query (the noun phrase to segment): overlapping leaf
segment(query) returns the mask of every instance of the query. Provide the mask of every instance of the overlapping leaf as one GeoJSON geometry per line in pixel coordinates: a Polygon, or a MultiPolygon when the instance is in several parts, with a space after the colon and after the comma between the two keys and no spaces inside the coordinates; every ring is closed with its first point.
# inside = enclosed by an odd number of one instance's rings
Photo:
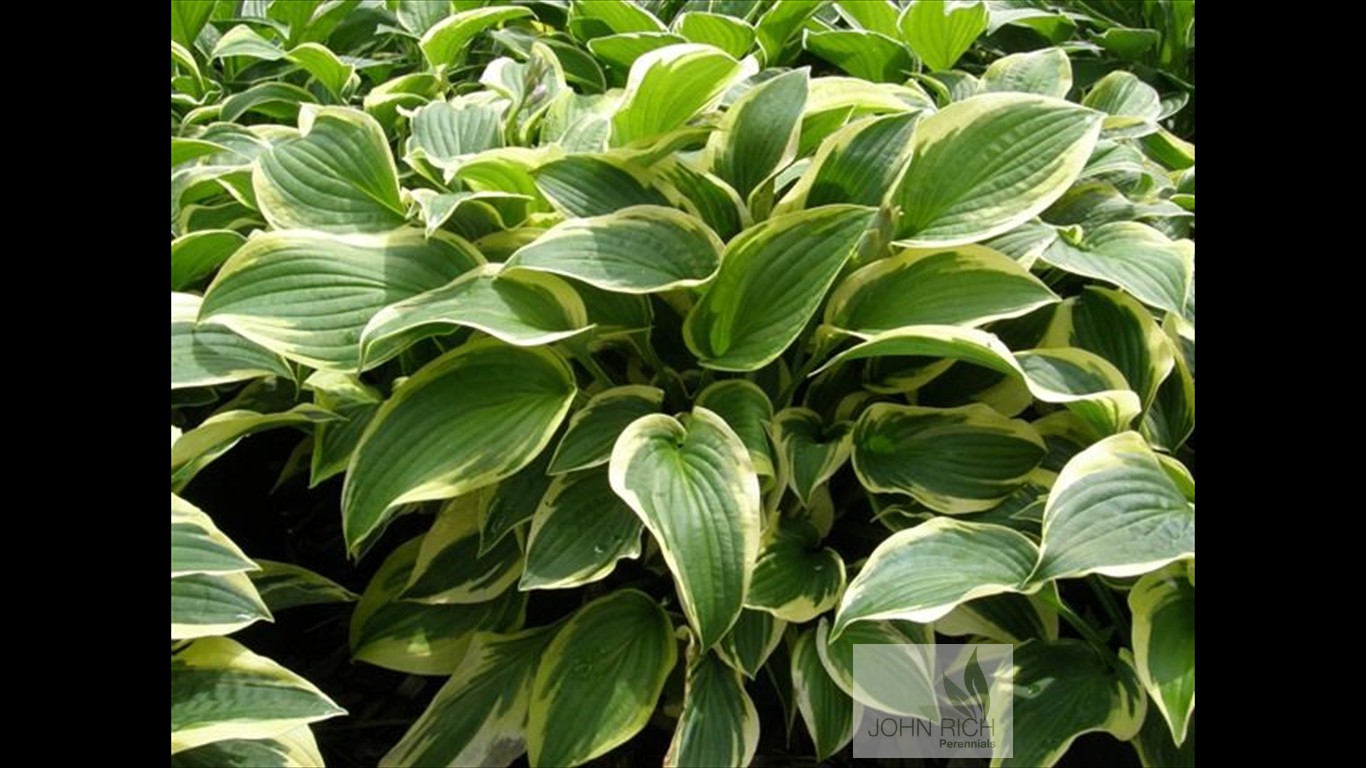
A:
{"type": "Polygon", "coordinates": [[[494,263],[477,266],[446,285],[384,307],[373,315],[362,330],[360,340],[362,367],[371,368],[396,355],[419,339],[450,332],[457,327],[472,328],[516,346],[537,346],[564,340],[589,328],[587,313],[579,296],[571,286],[553,275],[524,271],[505,270],[504,265],[494,263]]]}
{"type": "Polygon", "coordinates": [[[200,639],[171,655],[171,754],[224,739],[253,739],[283,736],[300,726],[345,713],[314,685],[270,660],[252,653],[240,644],[227,638],[211,637],[200,639]]]}
{"type": "Polygon", "coordinates": [[[531,766],[568,766],[582,764],[630,739],[647,723],[677,655],[672,628],[664,612],[647,596],[635,590],[618,590],[582,608],[560,628],[540,659],[532,687],[527,731],[528,753],[531,766]]]}
{"type": "Polygon", "coordinates": [[[903,209],[897,237],[916,247],[945,246],[980,241],[1005,232],[1035,216],[1063,194],[1082,171],[1100,132],[1100,114],[1063,101],[1029,94],[988,93],[955,103],[917,123],[909,167],[889,200],[903,209]]]}
{"type": "Polygon", "coordinates": [[[639,557],[641,550],[642,522],[631,509],[613,493],[603,468],[560,475],[553,481],[532,520],[527,546],[526,563],[520,581],[521,589],[542,589],[574,587],[604,578],[613,571],[618,560],[639,557]]]}
{"type": "Polygon", "coordinates": [[[995,320],[1022,315],[1055,301],[1059,298],[1040,281],[1003,254],[983,246],[967,245],[945,250],[908,250],[897,256],[875,262],[845,278],[831,296],[825,315],[826,324],[865,336],[912,325],[981,325],[995,320]]]}
{"type": "Polygon", "coordinates": [[[863,236],[872,219],[875,210],[859,206],[831,205],[776,217],[746,231],[728,244],[719,272],[707,292],[688,315],[684,326],[685,342],[704,366],[722,370],[755,370],[774,360],[795,340],[863,236]]]}
{"type": "Polygon", "coordinates": [[[684,609],[703,649],[716,644],[736,620],[748,593],[759,549],[760,499],[758,480],[745,446],[731,428],[717,415],[701,407],[679,419],[661,414],[641,417],[631,424],[616,441],[610,464],[611,488],[637,513],[658,544],[673,574],[684,609]]]}
{"type": "Polygon", "coordinates": [[[606,290],[630,293],[649,293],[699,285],[711,279],[720,265],[722,244],[713,232],[698,219],[675,209],[656,206],[632,206],[606,215],[567,221],[551,229],[533,242],[517,251],[507,262],[507,268],[548,272],[573,278],[606,290]]]}
{"type": "Polygon", "coordinates": [[[464,240],[444,233],[428,240],[420,229],[402,229],[379,235],[335,235],[313,230],[273,231],[249,239],[223,266],[207,292],[200,309],[200,323],[221,325],[289,359],[314,367],[354,372],[361,360],[360,334],[377,311],[386,306],[442,286],[482,263],[482,256],[464,240]]]}
{"type": "Polygon", "coordinates": [[[370,115],[350,109],[330,107],[301,114],[300,137],[277,144],[259,157],[253,175],[253,190],[262,214],[275,229],[307,228],[336,233],[383,232],[404,224],[406,208],[401,200],[396,167],[382,129],[370,115]]]}
{"type": "Polygon", "coordinates": [[[493,483],[518,471],[543,449],[566,414],[576,391],[568,365],[556,354],[547,350],[511,347],[493,340],[465,344],[424,367],[378,410],[350,462],[343,494],[344,529],[351,552],[359,551],[385,526],[395,506],[408,502],[453,497],[493,483]]]}

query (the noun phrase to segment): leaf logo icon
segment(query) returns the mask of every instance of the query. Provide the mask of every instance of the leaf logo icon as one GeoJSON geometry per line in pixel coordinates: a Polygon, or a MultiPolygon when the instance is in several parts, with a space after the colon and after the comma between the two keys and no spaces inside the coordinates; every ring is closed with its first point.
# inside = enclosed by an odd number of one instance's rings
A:
{"type": "Polygon", "coordinates": [[[978,662],[976,649],[975,648],[964,671],[963,680],[969,691],[974,697],[980,708],[982,717],[986,718],[989,712],[990,702],[990,694],[986,678],[978,662]]]}
{"type": "Polygon", "coordinates": [[[963,685],[959,686],[946,674],[941,677],[945,692],[951,703],[960,714],[968,718],[987,717],[990,706],[990,693],[985,675],[978,661],[976,648],[974,650],[962,674],[963,685]]]}

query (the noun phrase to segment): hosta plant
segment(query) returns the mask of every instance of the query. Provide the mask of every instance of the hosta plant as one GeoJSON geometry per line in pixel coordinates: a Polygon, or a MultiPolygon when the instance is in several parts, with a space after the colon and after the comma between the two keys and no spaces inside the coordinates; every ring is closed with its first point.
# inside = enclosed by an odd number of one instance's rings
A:
{"type": "MultiPolygon", "coordinates": [[[[433,680],[430,703],[380,761],[385,765],[584,765],[617,749],[666,765],[748,765],[760,751],[835,756],[851,739],[853,645],[967,637],[1015,644],[1014,754],[998,764],[1051,765],[1089,731],[1130,743],[1148,765],[1191,759],[1194,709],[1194,151],[1171,118],[1194,93],[1179,53],[1193,49],[1193,17],[1174,1],[1160,29],[1126,27],[1099,3],[895,2],[185,2],[172,2],[172,759],[204,744],[273,752],[277,764],[308,763],[286,749],[314,717],[280,715],[292,695],[329,702],[315,686],[222,637],[243,623],[189,613],[202,629],[177,633],[177,588],[213,580],[198,610],[232,610],[220,598],[268,616],[250,560],[193,505],[197,476],[247,435],[275,428],[303,433],[278,482],[308,486],[337,509],[338,547],[372,573],[350,617],[349,652],[354,661],[433,680]],[[208,721],[191,738],[176,718],[179,695],[221,696],[273,731],[208,721]],[[212,549],[215,564],[176,572],[179,534],[212,549]],[[210,691],[266,671],[289,686],[210,691]]],[[[316,573],[276,569],[319,590],[316,573]]]]}
{"type": "MultiPolygon", "coordinates": [[[[344,710],[310,682],[272,660],[256,654],[227,635],[273,616],[271,612],[306,604],[355,600],[354,594],[309,570],[285,563],[252,560],[199,509],[172,492],[171,499],[171,759],[172,766],[257,765],[318,765],[323,761],[309,724],[344,714],[344,710]]],[[[172,430],[172,462],[175,467],[177,430],[172,430]]]]}

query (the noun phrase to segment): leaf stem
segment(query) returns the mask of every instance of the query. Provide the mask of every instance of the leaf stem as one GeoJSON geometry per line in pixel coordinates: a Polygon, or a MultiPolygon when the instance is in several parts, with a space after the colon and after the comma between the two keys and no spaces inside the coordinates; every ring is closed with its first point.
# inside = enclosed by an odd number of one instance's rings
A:
{"type": "Polygon", "coordinates": [[[1129,636],[1131,632],[1129,621],[1117,603],[1111,590],[1104,585],[1097,576],[1091,576],[1086,579],[1088,584],[1097,597],[1106,613],[1123,638],[1129,636]]]}
{"type": "Polygon", "coordinates": [[[1122,663],[1115,652],[1110,648],[1106,639],[1082,617],[1062,601],[1060,594],[1054,589],[1045,588],[1039,592],[1040,598],[1051,607],[1055,609],[1061,618],[1079,634],[1112,666],[1118,669],[1122,663]]]}
{"type": "Polygon", "coordinates": [[[597,383],[605,388],[611,388],[617,385],[614,381],[594,358],[589,350],[586,342],[573,338],[565,342],[565,347],[574,359],[582,365],[597,383]]]}
{"type": "Polygon", "coordinates": [[[716,372],[712,369],[708,368],[702,368],[701,375],[697,387],[697,394],[699,394],[715,381],[716,372]]]}
{"type": "Polygon", "coordinates": [[[800,360],[791,380],[778,397],[777,406],[783,408],[790,406],[797,389],[800,385],[825,359],[832,346],[833,336],[827,333],[824,326],[818,326],[816,330],[814,348],[809,356],[803,360],[798,356],[794,362],[800,360]]]}

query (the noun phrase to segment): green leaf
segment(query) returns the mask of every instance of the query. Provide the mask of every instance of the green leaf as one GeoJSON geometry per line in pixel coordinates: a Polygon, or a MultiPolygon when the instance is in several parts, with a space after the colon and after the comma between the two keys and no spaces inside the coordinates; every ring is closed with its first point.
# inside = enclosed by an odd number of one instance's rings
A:
{"type": "Polygon", "coordinates": [[[787,623],[765,611],[744,609],[729,632],[715,648],[716,653],[748,678],[754,679],[769,657],[781,643],[787,623]]]}
{"type": "Polygon", "coordinates": [[[750,89],[729,107],[707,144],[703,162],[710,171],[725,181],[744,199],[769,176],[790,162],[796,155],[800,119],[807,101],[809,71],[804,68],[776,76],[750,89]]]}
{"type": "Polygon", "coordinates": [[[1007,1],[989,4],[990,22],[988,32],[994,34],[1007,24],[1033,30],[1045,39],[1055,43],[1060,42],[1070,36],[1078,24],[1067,13],[1033,5],[1027,0],[1020,2],[1007,1]]]}
{"type": "Polygon", "coordinates": [[[726,15],[701,11],[687,11],[676,16],[672,25],[674,31],[692,43],[711,45],[738,59],[744,56],[754,44],[755,32],[752,26],[743,20],[726,15]]]}
{"type": "Polygon", "coordinates": [[[308,72],[329,92],[335,97],[342,97],[347,91],[347,87],[354,82],[355,71],[353,66],[345,62],[332,51],[326,47],[317,43],[309,42],[298,45],[285,53],[285,58],[301,67],[308,72]]]}
{"type": "Polygon", "coordinates": [[[920,121],[916,127],[910,164],[901,182],[888,198],[903,209],[898,236],[914,247],[946,246],[979,241],[1009,231],[1043,211],[1066,191],[1084,168],[1100,131],[1100,115],[1064,101],[1029,94],[989,93],[957,102],[920,121]]]}
{"type": "Polygon", "coordinates": [[[381,232],[403,225],[407,211],[400,197],[396,167],[383,131],[373,117],[349,108],[323,107],[300,115],[300,137],[279,142],[258,157],[253,176],[253,187],[259,209],[275,229],[308,228],[337,233],[381,232]]]}
{"type": "Polygon", "coordinates": [[[273,351],[305,365],[354,372],[360,363],[362,329],[381,308],[443,285],[480,264],[483,257],[463,239],[445,233],[427,240],[421,230],[404,229],[381,235],[340,235],[303,231],[269,232],[254,236],[229,259],[209,288],[200,311],[201,322],[223,325],[273,351]]]}
{"type": "Polygon", "coordinates": [[[195,41],[212,14],[215,5],[214,0],[171,0],[171,40],[188,49],[193,47],[195,41]]]}
{"type": "Polygon", "coordinates": [[[200,423],[196,428],[185,433],[171,448],[170,468],[172,489],[177,490],[184,487],[201,470],[245,436],[264,430],[285,426],[303,426],[335,420],[336,415],[310,404],[301,404],[287,411],[265,414],[243,409],[222,411],[200,423]]]}
{"type": "Polygon", "coordinates": [[[805,506],[811,507],[815,490],[828,481],[847,461],[852,449],[850,424],[844,422],[827,427],[817,412],[804,408],[787,408],[772,417],[770,430],[783,465],[783,475],[788,478],[788,485],[805,506]]]}
{"type": "MultiPolygon", "coordinates": [[[[850,77],[828,76],[813,78],[810,83],[806,119],[833,111],[853,110],[844,116],[862,117],[872,115],[921,111],[934,112],[935,103],[921,87],[913,82],[902,85],[883,83],[873,83],[850,77]]],[[[806,146],[807,136],[803,135],[803,145],[806,146]]],[[[835,127],[844,123],[842,118],[835,127]]]]}
{"type": "Polygon", "coordinates": [[[1172,740],[1170,731],[1157,707],[1149,707],[1140,733],[1130,742],[1137,753],[1141,764],[1146,768],[1195,768],[1195,740],[1194,719],[1191,720],[1185,742],[1179,748],[1172,740]]]}
{"type": "Polygon", "coordinates": [[[1166,379],[1174,365],[1174,354],[1165,335],[1157,325],[1150,312],[1131,297],[1121,292],[1087,286],[1071,306],[1071,343],[1097,354],[1112,362],[1145,405],[1152,401],[1161,382],[1166,379]]]}
{"type": "Polygon", "coordinates": [[[503,117],[508,105],[506,101],[463,97],[456,102],[436,101],[426,104],[415,112],[410,119],[411,135],[407,143],[407,160],[412,165],[414,157],[418,157],[447,172],[447,181],[465,158],[487,150],[503,147],[503,117]]]}
{"type": "Polygon", "coordinates": [[[800,713],[815,746],[818,760],[824,760],[839,751],[852,740],[853,714],[853,702],[826,670],[819,655],[815,630],[807,630],[798,637],[792,649],[791,672],[793,687],[800,713]]]}
{"type": "MultiPolygon", "coordinates": [[[[1162,114],[1161,98],[1156,90],[1131,73],[1124,71],[1113,71],[1095,84],[1082,101],[1083,105],[1106,113],[1112,116],[1137,118],[1147,121],[1156,121],[1162,114]]],[[[1113,122],[1107,119],[1107,128],[1113,122]]]]}
{"type": "Polygon", "coordinates": [[[621,146],[637,140],[660,135],[680,127],[692,117],[714,105],[741,70],[739,62],[721,50],[706,45],[680,44],[653,50],[637,59],[631,68],[621,105],[612,119],[612,146],[621,146]]]}
{"type": "Polygon", "coordinates": [[[722,370],[754,371],[774,360],[797,338],[870,225],[876,210],[859,206],[831,205],[776,217],[743,232],[728,244],[720,271],[701,300],[690,311],[684,325],[684,340],[704,367],[722,370]]]}
{"type": "Polygon", "coordinates": [[[910,158],[912,132],[921,115],[917,111],[860,120],[842,128],[822,142],[810,166],[775,209],[775,214],[789,213],[794,210],[844,202],[874,206],[880,204],[888,188],[892,186],[910,158]]]}
{"type": "Polygon", "coordinates": [[[1129,593],[1128,601],[1133,617],[1133,644],[1137,674],[1150,696],[1150,700],[1166,721],[1174,742],[1178,747],[1185,742],[1195,707],[1195,588],[1187,578],[1185,566],[1176,565],[1143,576],[1129,593]]]}
{"type": "Polygon", "coordinates": [[[773,406],[767,394],[755,383],[741,379],[732,379],[712,383],[698,394],[695,401],[696,405],[708,409],[722,418],[740,438],[748,452],[757,475],[771,478],[774,474],[774,459],[770,447],[766,424],[773,417],[773,406]]]}
{"type": "Polygon", "coordinates": [[[321,0],[292,0],[284,2],[272,1],[266,6],[263,20],[268,19],[276,22],[275,29],[281,32],[288,31],[288,39],[291,43],[300,38],[311,24],[314,14],[321,4],[321,0]]]}
{"type": "Polygon", "coordinates": [[[1100,434],[1112,434],[1126,429],[1138,413],[1138,397],[1130,389],[1123,374],[1104,358],[1083,349],[1069,347],[1039,349],[1016,354],[1015,359],[1025,374],[1027,384],[1036,397],[1044,398],[1039,393],[1044,392],[1051,398],[1061,402],[1100,434]]]}
{"type": "Polygon", "coordinates": [[[420,339],[448,333],[459,327],[473,328],[515,346],[538,346],[558,342],[584,331],[588,326],[587,313],[579,296],[569,284],[553,275],[507,269],[502,264],[492,263],[475,267],[446,285],[384,307],[372,316],[360,335],[361,367],[368,370],[397,355],[420,339]]]}
{"type": "Polygon", "coordinates": [[[711,279],[719,267],[723,244],[707,226],[695,217],[672,208],[653,206],[635,206],[602,216],[569,220],[553,227],[536,240],[516,252],[507,262],[507,267],[548,272],[570,277],[606,290],[630,293],[650,293],[700,285],[711,279]]]}
{"type": "Polygon", "coordinates": [[[810,52],[852,76],[875,82],[897,82],[905,79],[906,73],[913,69],[914,62],[908,49],[896,39],[877,32],[845,30],[832,30],[817,32],[805,32],[802,45],[810,52]]]}
{"type": "Polygon", "coordinates": [[[509,20],[532,16],[530,8],[515,6],[475,8],[451,15],[427,29],[421,38],[419,45],[429,65],[434,68],[453,65],[462,59],[471,40],[481,32],[509,20]]]}
{"type": "Polygon", "coordinates": [[[612,448],[620,434],[636,419],[659,411],[664,399],[664,391],[657,388],[639,385],[629,385],[605,390],[594,396],[574,414],[565,435],[561,440],[550,463],[550,473],[560,474],[605,464],[610,459],[612,448]]]}
{"type": "Polygon", "coordinates": [[[313,391],[315,404],[340,416],[344,421],[319,423],[314,429],[314,440],[310,471],[310,488],[335,475],[344,471],[366,427],[384,399],[381,395],[354,376],[325,370],[313,372],[305,382],[305,386],[313,391]]]}
{"type": "Polygon", "coordinates": [[[682,605],[703,650],[715,644],[736,620],[748,592],[758,552],[761,508],[758,479],[743,442],[717,414],[700,407],[679,419],[661,414],[643,416],[631,424],[616,441],[609,467],[611,488],[634,510],[654,536],[675,579],[682,605]]]}
{"type": "Polygon", "coordinates": [[[605,468],[559,475],[552,483],[532,520],[526,555],[526,564],[519,583],[519,589],[557,589],[579,586],[605,578],[613,571],[618,560],[639,558],[642,524],[635,513],[612,492],[605,468]]]}
{"type": "Polygon", "coordinates": [[[946,615],[959,604],[984,596],[1023,590],[1039,558],[1039,548],[1025,535],[1004,526],[966,522],[947,517],[935,517],[922,524],[896,532],[882,542],[874,551],[844,594],[831,632],[837,639],[852,622],[879,619],[903,619],[924,624],[946,615]]]}
{"type": "MultiPolygon", "coordinates": [[[[193,54],[184,46],[172,40],[171,45],[173,104],[182,99],[188,103],[192,103],[203,94],[205,84],[202,72],[193,54]],[[177,69],[184,73],[180,77],[176,75],[177,69]]],[[[175,142],[173,138],[172,167],[176,165],[175,142]]],[[[210,107],[205,113],[217,113],[216,107],[210,107]]]]}
{"type": "Polygon", "coordinates": [[[257,569],[257,565],[244,554],[236,544],[218,529],[208,515],[172,492],[171,497],[171,578],[193,574],[211,574],[238,573],[257,569]]]}
{"type": "Polygon", "coordinates": [[[728,240],[740,232],[751,221],[748,208],[735,190],[717,176],[697,170],[684,162],[671,158],[663,161],[654,167],[661,180],[672,185],[680,196],[683,207],[704,220],[722,240],[728,240]]]}
{"type": "Polygon", "coordinates": [[[1154,399],[1144,414],[1140,430],[1144,437],[1156,448],[1173,454],[1195,430],[1195,396],[1194,379],[1183,355],[1175,354],[1172,373],[1162,382],[1154,399]]]}
{"type": "Polygon", "coordinates": [[[271,614],[245,572],[229,573],[202,573],[171,578],[171,640],[230,634],[260,620],[273,621],[271,614]]]}
{"type": "Polygon", "coordinates": [[[1023,382],[1033,396],[1045,402],[1064,404],[1105,434],[1121,431],[1142,410],[1138,396],[1126,388],[1120,373],[1103,359],[1085,350],[1071,348],[1035,350],[1015,357],[994,334],[953,326],[913,326],[880,334],[838,355],[819,369],[816,374],[852,360],[890,356],[913,356],[959,360],[992,370],[1023,382]],[[1033,373],[1027,373],[1023,365],[1029,365],[1033,373]]]}
{"type": "Polygon", "coordinates": [[[933,650],[929,647],[934,636],[928,626],[904,621],[862,621],[845,628],[837,638],[830,640],[830,621],[823,616],[816,629],[815,643],[822,663],[833,681],[848,695],[863,705],[894,713],[937,719],[933,650]],[[875,663],[878,674],[867,674],[855,677],[855,647],[859,645],[876,645],[889,647],[864,651],[863,663],[875,663]]]}
{"type": "Polygon", "coordinates": [[[256,211],[235,200],[209,205],[188,205],[183,208],[179,217],[173,224],[172,233],[213,229],[230,229],[239,231],[266,226],[256,211]]]}
{"type": "Polygon", "coordinates": [[[1105,438],[1072,458],[1058,475],[1044,511],[1042,557],[1035,581],[1095,573],[1118,577],[1134,576],[1152,571],[1170,562],[1195,556],[1195,509],[1173,483],[1141,436],[1132,431],[1105,438]]]}
{"type": "Polygon", "coordinates": [[[1065,98],[1072,86],[1073,80],[1071,64],[1066,52],[1060,48],[1047,48],[1041,50],[1008,55],[994,61],[988,66],[981,79],[982,88],[986,92],[1022,92],[1057,98],[1065,98]]]}
{"type": "Polygon", "coordinates": [[[190,294],[171,292],[171,389],[206,386],[269,376],[292,378],[293,374],[287,363],[281,357],[225,328],[195,324],[201,305],[201,298],[190,294]]]}
{"type": "Polygon", "coordinates": [[[543,450],[528,464],[514,475],[492,487],[481,489],[479,499],[479,511],[481,535],[480,553],[490,551],[508,534],[532,518],[549,489],[552,479],[547,473],[551,456],[549,452],[543,450]]]}
{"type": "Polygon", "coordinates": [[[430,73],[421,72],[401,75],[376,85],[363,97],[363,109],[377,119],[386,130],[396,132],[400,109],[409,110],[418,108],[439,95],[443,89],[443,83],[430,73]]]}
{"type": "Polygon", "coordinates": [[[292,121],[300,114],[300,105],[314,102],[315,98],[310,92],[297,86],[281,82],[264,82],[228,97],[222,103],[219,116],[223,121],[230,122],[236,121],[249,112],[255,112],[280,121],[292,121]]]}
{"type": "Polygon", "coordinates": [[[977,95],[983,91],[980,80],[974,75],[960,70],[946,70],[928,74],[922,74],[920,80],[926,88],[932,90],[939,101],[945,103],[959,102],[967,100],[977,95]]]}
{"type": "Polygon", "coordinates": [[[770,4],[755,24],[756,39],[759,45],[764,64],[770,67],[784,64],[784,55],[789,43],[810,17],[824,5],[824,0],[789,0],[770,4]]]}
{"type": "Polygon", "coordinates": [[[891,258],[879,260],[847,276],[833,293],[825,311],[825,324],[866,337],[886,330],[915,325],[957,325],[978,326],[997,320],[1023,315],[1060,300],[1048,287],[1005,255],[984,246],[967,245],[948,250],[909,250],[891,258]]]}
{"type": "Polygon", "coordinates": [[[231,639],[220,637],[201,638],[171,655],[171,754],[226,739],[262,739],[280,737],[301,726],[346,713],[314,685],[267,658],[255,654],[231,639]]]}
{"type": "Polygon", "coordinates": [[[410,579],[421,541],[418,537],[393,550],[375,574],[352,613],[349,636],[352,658],[388,669],[416,675],[450,675],[459,667],[474,639],[481,632],[511,632],[520,629],[523,623],[526,603],[525,595],[514,589],[505,590],[494,600],[473,604],[431,605],[401,599],[400,595],[410,579]]]}
{"type": "Polygon", "coordinates": [[[628,70],[638,58],[651,51],[671,45],[683,44],[690,41],[680,35],[663,32],[633,32],[598,37],[589,41],[587,47],[598,60],[611,67],[620,70],[628,70]]]}
{"type": "MultiPolygon", "coordinates": [[[[600,152],[606,148],[610,129],[610,119],[617,106],[617,94],[590,93],[583,94],[564,93],[549,104],[540,126],[540,144],[545,145],[556,145],[571,153],[600,152]]],[[[598,78],[602,78],[597,64],[591,56],[573,48],[556,48],[556,54],[565,60],[564,51],[575,50],[574,56],[583,56],[598,78]]],[[[602,90],[596,84],[585,89],[602,90]]]]}
{"type": "MultiPolygon", "coordinates": [[[[975,636],[988,638],[990,642],[1008,643],[1017,645],[1031,639],[1057,640],[1058,636],[1058,619],[1056,611],[1046,606],[1037,595],[1003,593],[961,604],[934,623],[934,632],[948,636],[975,636]]],[[[841,638],[863,624],[855,623],[841,638]]]]}
{"type": "Polygon", "coordinates": [[[538,628],[513,635],[479,633],[475,635],[463,660],[426,709],[395,746],[378,763],[385,768],[440,765],[506,765],[526,751],[525,725],[530,701],[531,687],[539,661],[554,633],[547,628],[538,628]]]}
{"type": "Polygon", "coordinates": [[[225,260],[247,240],[241,235],[231,230],[217,229],[193,232],[171,241],[171,291],[182,290],[214,272],[225,260]]]}
{"type": "Polygon", "coordinates": [[[800,520],[786,520],[766,531],[754,569],[753,579],[745,603],[746,607],[766,611],[783,620],[794,623],[810,621],[831,608],[836,604],[845,585],[846,574],[843,560],[837,551],[828,547],[820,547],[820,535],[812,525],[800,520]]]}
{"type": "Polygon", "coordinates": [[[368,545],[390,520],[395,506],[416,501],[455,497],[511,476],[543,450],[569,409],[576,391],[572,373],[563,359],[546,349],[510,347],[492,339],[467,343],[421,368],[376,414],[352,457],[342,496],[344,527],[349,552],[355,554],[368,545]]]}
{"type": "Polygon", "coordinates": [[[579,32],[585,20],[591,20],[603,26],[611,32],[621,34],[635,32],[659,32],[664,30],[663,24],[652,14],[629,0],[575,0],[572,5],[568,27],[577,36],[584,38],[579,32]]]}
{"type": "Polygon", "coordinates": [[[652,598],[633,589],[618,590],[581,608],[558,631],[541,659],[533,682],[527,729],[530,766],[576,766],[588,761],[629,740],[646,725],[678,655],[669,619],[652,598]]]}
{"type": "Polygon", "coordinates": [[[986,405],[976,404],[955,408],[930,408],[879,403],[865,410],[854,429],[852,458],[855,471],[865,487],[872,491],[907,494],[934,510],[948,515],[988,510],[1018,488],[1041,461],[1046,450],[1043,440],[1025,421],[1007,419],[986,405]]]}
{"type": "Polygon", "coordinates": [[[420,36],[437,23],[446,18],[451,13],[451,5],[450,0],[397,0],[393,9],[400,26],[414,35],[420,36]]]}
{"type": "Polygon", "coordinates": [[[318,573],[294,564],[258,559],[260,570],[248,574],[263,601],[273,612],[306,605],[329,604],[353,602],[360,598],[356,594],[318,573]]]}
{"type": "Polygon", "coordinates": [[[1089,646],[1079,640],[1061,640],[1052,642],[1032,641],[1016,648],[1013,657],[1015,672],[1013,681],[1002,684],[1004,688],[1013,692],[1013,718],[1006,721],[1006,730],[1014,735],[998,743],[1013,743],[1013,754],[1011,758],[993,757],[992,765],[1011,766],[1052,766],[1060,759],[1077,737],[1085,733],[1104,731],[1124,742],[1139,733],[1146,709],[1146,699],[1127,662],[1116,668],[1089,646]]]}
{"type": "Polygon", "coordinates": [[[323,759],[309,726],[300,726],[280,735],[265,739],[228,739],[214,742],[173,754],[171,758],[171,768],[221,768],[225,766],[249,766],[267,768],[312,768],[323,764],[323,759]]]}
{"type": "Polygon", "coordinates": [[[1096,35],[1095,40],[1101,47],[1116,54],[1122,59],[1136,60],[1146,51],[1160,44],[1162,35],[1156,29],[1143,29],[1123,27],[1111,27],[1096,35]]]}
{"type": "Polygon", "coordinates": [[[914,0],[903,12],[899,20],[899,27],[903,37],[917,55],[933,70],[950,70],[977,38],[987,30],[989,13],[986,4],[977,0],[951,0],[914,0]]]}
{"type": "Polygon", "coordinates": [[[1191,167],[1195,164],[1195,145],[1185,141],[1162,128],[1155,132],[1142,137],[1141,142],[1145,153],[1167,167],[1174,169],[1185,169],[1191,167]]]}
{"type": "Polygon", "coordinates": [[[448,502],[441,510],[431,528],[423,537],[408,583],[399,595],[400,599],[435,605],[480,603],[493,599],[516,582],[523,566],[521,545],[516,537],[505,537],[486,551],[480,552],[480,531],[477,505],[468,494],[448,502]]]}
{"type": "Polygon", "coordinates": [[[171,137],[171,168],[174,169],[178,166],[193,160],[227,151],[225,146],[206,140],[171,137]]]}
{"type": "Polygon", "coordinates": [[[650,183],[648,174],[635,165],[615,158],[587,155],[572,155],[541,165],[534,172],[536,186],[557,209],[572,217],[602,216],[630,206],[669,206],[669,200],[650,183]]]}
{"type": "Polygon", "coordinates": [[[714,768],[718,766],[748,766],[754,757],[759,739],[759,716],[754,704],[745,690],[741,675],[710,652],[705,652],[689,666],[683,709],[664,761],[666,767],[714,768]]]}
{"type": "Polygon", "coordinates": [[[901,10],[893,0],[843,0],[834,4],[839,15],[853,26],[892,37],[899,36],[898,19],[901,10]]]}
{"type": "Polygon", "coordinates": [[[1039,255],[1042,260],[1067,272],[1106,281],[1120,287],[1150,306],[1178,313],[1183,312],[1193,288],[1193,276],[1179,245],[1157,230],[1139,222],[1126,221],[1103,224],[1087,232],[1078,244],[1060,236],[1039,255]]]}
{"type": "Polygon", "coordinates": [[[536,203],[533,197],[520,194],[496,192],[471,192],[439,193],[421,188],[411,193],[421,212],[425,225],[425,233],[429,238],[448,224],[449,228],[467,237],[478,237],[488,234],[496,234],[515,227],[526,221],[530,207],[536,203]]]}

